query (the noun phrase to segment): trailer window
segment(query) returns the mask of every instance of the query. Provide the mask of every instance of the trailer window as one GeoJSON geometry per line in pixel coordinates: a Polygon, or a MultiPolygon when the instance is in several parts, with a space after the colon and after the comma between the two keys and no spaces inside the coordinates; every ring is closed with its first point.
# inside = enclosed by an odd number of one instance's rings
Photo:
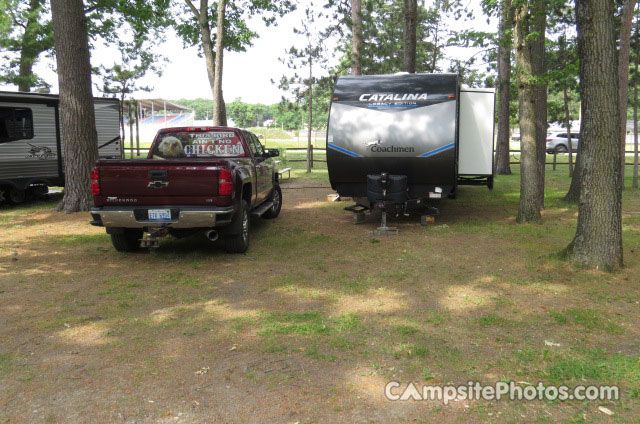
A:
{"type": "Polygon", "coordinates": [[[4,143],[18,140],[31,139],[34,137],[32,112],[31,109],[26,108],[6,107],[0,107],[0,143],[4,143]]]}
{"type": "Polygon", "coordinates": [[[242,142],[236,133],[232,131],[180,131],[160,134],[152,154],[153,159],[199,158],[221,158],[244,157],[245,153],[242,142]]]}

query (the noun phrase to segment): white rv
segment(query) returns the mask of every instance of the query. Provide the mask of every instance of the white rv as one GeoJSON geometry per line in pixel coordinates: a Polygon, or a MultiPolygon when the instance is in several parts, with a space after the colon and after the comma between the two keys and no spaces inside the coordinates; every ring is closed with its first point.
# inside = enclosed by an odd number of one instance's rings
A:
{"type": "MultiPolygon", "coordinates": [[[[48,186],[64,186],[64,173],[62,156],[64,141],[61,137],[59,106],[59,95],[16,92],[0,92],[0,202],[20,203],[30,196],[46,193],[48,186]]],[[[122,158],[123,152],[120,140],[120,105],[118,99],[106,98],[95,98],[94,102],[99,154],[100,158],[122,158]]]]}

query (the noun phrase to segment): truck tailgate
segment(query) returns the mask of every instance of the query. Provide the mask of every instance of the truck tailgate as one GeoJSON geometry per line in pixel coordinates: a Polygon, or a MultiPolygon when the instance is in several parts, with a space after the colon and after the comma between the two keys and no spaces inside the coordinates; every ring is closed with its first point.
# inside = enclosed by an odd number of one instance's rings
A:
{"type": "MultiPolygon", "coordinates": [[[[133,160],[126,161],[99,161],[97,167],[99,172],[100,194],[96,200],[106,200],[108,204],[120,203],[115,198],[137,199],[137,204],[165,204],[172,203],[171,199],[183,201],[189,199],[188,203],[197,204],[205,203],[205,199],[215,198],[218,194],[218,172],[221,168],[225,168],[226,163],[211,161],[185,164],[184,161],[133,160]]],[[[219,203],[209,199],[206,203],[219,203]]]]}

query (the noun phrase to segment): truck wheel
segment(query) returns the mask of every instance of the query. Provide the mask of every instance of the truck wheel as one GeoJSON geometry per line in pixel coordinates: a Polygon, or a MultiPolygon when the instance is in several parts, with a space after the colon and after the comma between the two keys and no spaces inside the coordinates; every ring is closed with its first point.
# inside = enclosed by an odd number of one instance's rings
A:
{"type": "Polygon", "coordinates": [[[271,219],[276,218],[279,214],[281,210],[282,204],[282,192],[279,184],[275,184],[271,196],[270,200],[273,202],[273,206],[262,215],[264,218],[271,219]]]}
{"type": "Polygon", "coordinates": [[[230,233],[226,238],[224,244],[224,250],[229,253],[244,253],[248,250],[250,238],[249,230],[250,228],[250,221],[247,203],[245,200],[241,200],[239,209],[230,226],[230,233]]]}
{"type": "Polygon", "coordinates": [[[140,247],[140,240],[143,235],[143,231],[136,229],[124,229],[124,233],[114,234],[110,234],[112,243],[114,247],[117,251],[124,252],[132,252],[137,251],[140,247]]]}

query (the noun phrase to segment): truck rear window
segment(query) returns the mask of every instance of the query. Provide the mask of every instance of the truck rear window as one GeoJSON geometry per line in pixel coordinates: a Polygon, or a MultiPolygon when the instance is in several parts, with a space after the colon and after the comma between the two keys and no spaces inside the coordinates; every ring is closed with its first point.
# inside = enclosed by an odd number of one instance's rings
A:
{"type": "Polygon", "coordinates": [[[185,132],[173,132],[160,134],[152,155],[153,159],[197,158],[223,158],[244,157],[245,153],[242,142],[235,132],[229,131],[185,132]]]}

